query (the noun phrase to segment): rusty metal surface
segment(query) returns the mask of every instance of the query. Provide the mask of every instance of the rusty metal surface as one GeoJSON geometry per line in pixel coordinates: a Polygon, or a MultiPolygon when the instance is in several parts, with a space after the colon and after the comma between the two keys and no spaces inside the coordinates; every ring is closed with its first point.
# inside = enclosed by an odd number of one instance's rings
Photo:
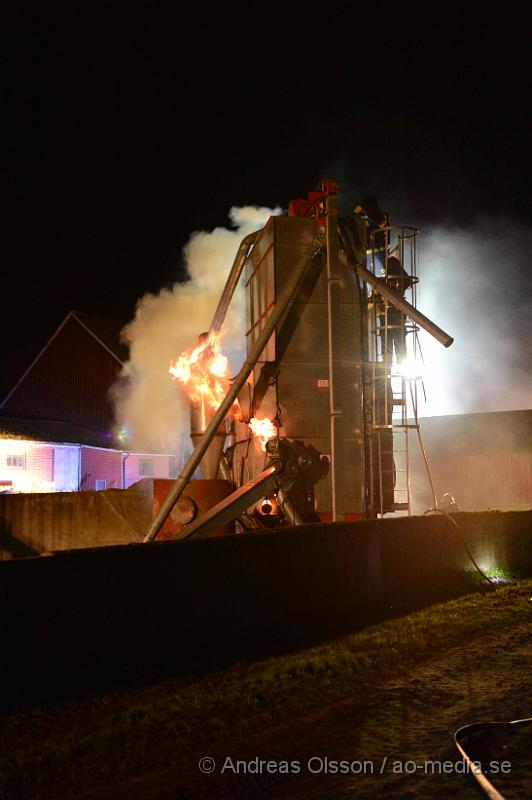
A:
{"type": "MultiPolygon", "coordinates": [[[[200,468],[203,479],[208,480],[213,480],[217,478],[221,458],[226,435],[224,422],[220,427],[202,458],[200,462],[200,468]]],[[[208,403],[206,398],[203,394],[199,402],[191,401],[190,406],[191,432],[190,437],[194,447],[200,440],[214,415],[215,411],[208,403]]]]}
{"type": "Polygon", "coordinates": [[[277,474],[281,468],[281,464],[277,463],[268,467],[247,483],[217,503],[205,513],[197,517],[195,521],[185,527],[175,538],[182,539],[192,536],[203,538],[214,535],[219,526],[229,523],[266,494],[274,490],[277,486],[277,474]]]}
{"type": "MultiPolygon", "coordinates": [[[[168,517],[159,535],[160,539],[173,539],[183,528],[184,513],[190,512],[190,503],[194,504],[196,510],[195,517],[202,515],[213,506],[232,492],[234,486],[227,480],[192,480],[168,517]]],[[[169,479],[154,479],[153,484],[153,505],[152,510],[154,518],[171,488],[175,482],[169,479]]],[[[216,536],[234,533],[234,525],[230,523],[222,526],[213,531],[211,535],[216,536]]]]}

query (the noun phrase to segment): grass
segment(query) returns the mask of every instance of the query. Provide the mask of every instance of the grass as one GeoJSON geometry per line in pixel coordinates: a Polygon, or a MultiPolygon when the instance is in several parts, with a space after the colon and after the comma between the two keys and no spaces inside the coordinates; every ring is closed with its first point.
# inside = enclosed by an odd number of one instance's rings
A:
{"type": "Polygon", "coordinates": [[[0,798],[56,797],[62,793],[174,764],[188,752],[220,736],[247,735],[318,710],[327,705],[383,681],[473,637],[532,618],[532,581],[481,594],[471,595],[405,616],[301,652],[252,663],[237,663],[230,668],[198,678],[178,678],[147,687],[117,691],[112,694],[14,713],[5,719],[0,734],[0,798]]]}

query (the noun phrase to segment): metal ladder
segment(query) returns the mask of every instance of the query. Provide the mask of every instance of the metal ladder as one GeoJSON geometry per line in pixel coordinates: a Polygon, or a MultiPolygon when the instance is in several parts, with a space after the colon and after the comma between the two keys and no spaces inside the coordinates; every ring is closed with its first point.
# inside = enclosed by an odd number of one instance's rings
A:
{"type": "MultiPolygon", "coordinates": [[[[396,340],[392,346],[393,334],[397,327],[397,314],[391,316],[387,301],[377,300],[370,304],[369,325],[371,374],[373,383],[373,418],[371,427],[373,431],[391,430],[391,450],[379,448],[378,459],[379,474],[389,466],[389,458],[393,457],[394,485],[393,511],[411,514],[410,466],[409,453],[409,431],[420,427],[411,421],[411,393],[417,403],[417,378],[406,376],[399,371],[397,363],[396,340]],[[380,382],[380,406],[376,402],[379,392],[378,382],[380,382]],[[388,388],[382,389],[383,380],[388,388]]],[[[416,239],[417,230],[406,228],[388,228],[383,229],[379,234],[383,239],[384,256],[381,263],[377,263],[375,255],[377,248],[372,247],[372,272],[385,278],[388,274],[387,264],[391,249],[391,240],[394,235],[397,243],[392,252],[396,252],[402,265],[411,278],[412,305],[416,306],[417,266],[416,239]]],[[[404,345],[407,357],[416,355],[417,345],[417,326],[408,320],[404,320],[404,345]]]]}

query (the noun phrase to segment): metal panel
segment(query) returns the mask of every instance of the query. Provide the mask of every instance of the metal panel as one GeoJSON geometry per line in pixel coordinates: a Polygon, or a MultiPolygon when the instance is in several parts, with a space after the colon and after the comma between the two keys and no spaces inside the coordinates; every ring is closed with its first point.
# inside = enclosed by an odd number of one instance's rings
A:
{"type": "MultiPolygon", "coordinates": [[[[331,452],[330,429],[327,277],[324,259],[316,259],[306,275],[294,302],[278,327],[271,343],[253,370],[254,416],[280,419],[280,437],[300,440],[327,455],[331,452]]],[[[348,266],[337,264],[338,294],[336,322],[337,333],[334,356],[337,374],[336,401],[342,413],[337,423],[339,432],[339,505],[342,515],[361,513],[364,502],[363,477],[364,444],[360,394],[360,343],[357,339],[360,324],[357,281],[348,266]]],[[[264,311],[263,304],[272,293],[271,274],[268,284],[264,285],[267,267],[273,258],[275,296],[279,296],[291,274],[294,264],[319,233],[317,220],[297,217],[276,217],[271,219],[259,237],[247,263],[248,313],[251,325],[256,324],[256,315],[264,311]]],[[[235,466],[242,482],[263,469],[264,455],[256,442],[244,441],[236,447],[235,466]]],[[[330,476],[315,485],[317,513],[330,514],[332,510],[330,476]]],[[[237,423],[236,440],[247,440],[249,433],[246,426],[237,423]]],[[[255,339],[248,331],[248,351],[255,339]]]]}

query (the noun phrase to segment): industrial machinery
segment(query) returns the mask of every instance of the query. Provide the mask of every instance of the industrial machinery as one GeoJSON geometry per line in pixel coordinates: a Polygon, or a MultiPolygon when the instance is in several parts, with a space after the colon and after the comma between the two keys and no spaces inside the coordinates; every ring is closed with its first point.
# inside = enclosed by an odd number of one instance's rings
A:
{"type": "Polygon", "coordinates": [[[235,492],[183,527],[177,538],[209,535],[231,520],[239,520],[240,531],[272,524],[294,524],[320,519],[326,522],[409,512],[408,433],[417,426],[416,379],[409,371],[417,349],[417,331],[422,327],[448,348],[453,339],[417,310],[417,229],[391,225],[374,198],[366,198],[349,218],[338,213],[338,186],[325,180],[319,190],[290,203],[287,216],[272,216],[262,230],[243,239],[205,341],[215,342],[242,275],[246,284],[246,360],[215,409],[197,399],[192,402],[192,433],[196,447],[146,534],[145,541],[153,541],[201,462],[204,478],[224,477],[234,485],[235,492]]]}

